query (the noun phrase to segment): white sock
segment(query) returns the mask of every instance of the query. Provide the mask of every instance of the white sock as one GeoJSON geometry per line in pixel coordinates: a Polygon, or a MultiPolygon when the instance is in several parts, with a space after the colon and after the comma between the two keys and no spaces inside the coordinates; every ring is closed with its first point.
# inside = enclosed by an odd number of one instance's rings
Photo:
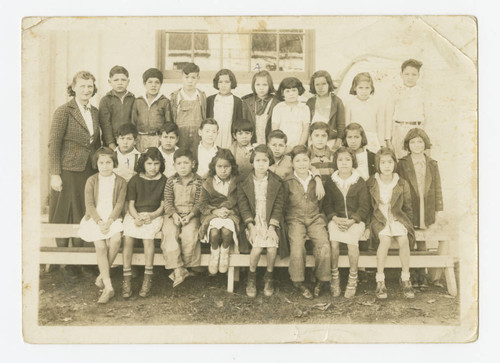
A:
{"type": "Polygon", "coordinates": [[[376,273],[376,282],[384,282],[385,280],[385,274],[383,273],[376,273]]]}
{"type": "Polygon", "coordinates": [[[410,273],[408,272],[402,272],[401,275],[401,279],[402,281],[406,281],[410,280],[410,273]]]}

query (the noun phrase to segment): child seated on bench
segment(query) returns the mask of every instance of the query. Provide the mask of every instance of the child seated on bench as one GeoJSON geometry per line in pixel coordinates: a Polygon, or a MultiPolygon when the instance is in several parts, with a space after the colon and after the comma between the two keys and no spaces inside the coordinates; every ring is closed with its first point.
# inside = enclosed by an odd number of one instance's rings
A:
{"type": "Polygon", "coordinates": [[[192,267],[199,266],[201,261],[201,252],[198,240],[199,214],[198,204],[203,180],[195,172],[195,164],[193,153],[186,149],[179,149],[174,152],[173,159],[176,173],[167,180],[164,193],[165,210],[164,221],[162,229],[162,248],[166,269],[175,269],[170,277],[173,281],[173,288],[182,283],[189,273],[186,267],[192,267]]]}
{"type": "Polygon", "coordinates": [[[410,261],[410,244],[415,242],[415,237],[412,220],[412,210],[410,189],[407,182],[396,173],[397,167],[397,162],[395,154],[391,149],[383,147],[377,152],[375,161],[376,163],[377,173],[368,180],[367,184],[370,196],[373,214],[370,226],[372,238],[378,238],[380,242],[377,252],[376,295],[379,299],[387,299],[387,292],[384,271],[386,258],[393,238],[399,242],[399,253],[402,267],[401,284],[406,298],[414,298],[414,293],[410,279],[409,265],[410,261]]]}
{"type": "Polygon", "coordinates": [[[110,277],[110,268],[119,251],[123,226],[121,216],[125,200],[127,183],[124,179],[113,173],[113,168],[117,166],[116,154],[110,148],[102,147],[97,150],[92,159],[93,168],[97,168],[99,172],[88,178],[85,187],[85,201],[86,213],[80,224],[79,235],[84,241],[94,242],[100,274],[97,278],[95,284],[103,291],[97,303],[106,304],[114,295],[114,291],[110,277]]]}

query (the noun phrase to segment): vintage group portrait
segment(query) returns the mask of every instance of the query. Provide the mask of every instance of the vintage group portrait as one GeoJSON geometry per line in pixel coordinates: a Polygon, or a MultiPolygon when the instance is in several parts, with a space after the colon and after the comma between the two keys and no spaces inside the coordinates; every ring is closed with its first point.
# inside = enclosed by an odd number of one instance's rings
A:
{"type": "Polygon", "coordinates": [[[477,20],[471,16],[330,16],[78,17],[23,18],[22,26],[22,85],[23,337],[29,343],[435,343],[470,342],[477,339],[478,320],[477,131],[478,124],[477,61],[477,20]]]}

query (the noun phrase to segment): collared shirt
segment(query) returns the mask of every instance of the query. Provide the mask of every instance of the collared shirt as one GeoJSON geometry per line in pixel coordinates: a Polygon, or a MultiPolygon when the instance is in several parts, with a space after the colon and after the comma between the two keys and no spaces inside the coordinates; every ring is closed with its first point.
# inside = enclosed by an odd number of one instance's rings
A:
{"type": "Polygon", "coordinates": [[[407,87],[403,85],[397,89],[394,98],[394,109],[393,120],[405,122],[414,122],[418,121],[422,122],[425,120],[424,101],[424,92],[422,88],[418,86],[411,87],[407,87]]]}
{"type": "Polygon", "coordinates": [[[218,149],[215,143],[211,149],[207,149],[203,147],[201,141],[198,147],[198,167],[197,172],[202,178],[206,178],[208,174],[209,169],[209,165],[211,161],[216,154],[218,149]]]}
{"type": "Polygon", "coordinates": [[[163,147],[159,146],[159,150],[165,160],[165,169],[164,174],[167,178],[172,176],[176,173],[174,165],[174,155],[175,151],[179,149],[176,145],[175,148],[173,152],[169,153],[165,153],[162,148],[163,147]]]}
{"type": "Polygon", "coordinates": [[[132,177],[135,173],[135,162],[138,158],[140,156],[140,152],[135,148],[130,152],[124,155],[117,146],[114,151],[117,153],[118,166],[113,170],[116,174],[124,178],[128,182],[132,177]]]}
{"type": "Polygon", "coordinates": [[[272,99],[272,96],[268,95],[263,99],[259,98],[261,97],[255,96],[255,114],[258,115],[262,115],[266,109],[266,108],[268,104],[272,99]]]}
{"type": "Polygon", "coordinates": [[[159,92],[156,97],[155,97],[151,103],[150,104],[147,95],[145,94],[141,96],[139,97],[141,97],[145,100],[149,110],[153,104],[163,95],[159,92]]]}
{"type": "Polygon", "coordinates": [[[216,174],[213,179],[213,186],[216,191],[224,195],[224,196],[228,196],[230,181],[230,179],[226,180],[228,181],[222,181],[216,174]]]}
{"type": "Polygon", "coordinates": [[[114,90],[111,90],[111,93],[118,98],[121,102],[123,105],[124,100],[127,95],[132,94],[128,91],[127,91],[123,94],[124,95],[120,97],[114,90]]]}
{"type": "Polygon", "coordinates": [[[94,132],[93,121],[91,111],[91,106],[88,102],[86,106],[83,105],[75,98],[77,104],[81,114],[85,121],[88,130],[91,137],[93,136],[94,132]]]}
{"type": "Polygon", "coordinates": [[[308,171],[308,175],[306,179],[304,180],[298,176],[296,172],[294,170],[294,175],[296,179],[300,182],[304,189],[304,191],[306,194],[308,190],[308,186],[310,182],[313,178],[311,171],[308,171]]]}

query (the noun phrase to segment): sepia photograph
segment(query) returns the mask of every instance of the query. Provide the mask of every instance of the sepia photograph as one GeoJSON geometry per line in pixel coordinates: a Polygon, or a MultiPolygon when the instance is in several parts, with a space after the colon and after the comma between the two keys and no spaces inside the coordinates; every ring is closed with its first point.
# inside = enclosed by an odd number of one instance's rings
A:
{"type": "Polygon", "coordinates": [[[478,23],[473,15],[325,16],[25,17],[22,21],[22,196],[23,338],[28,343],[466,343],[478,339],[478,23]]]}

